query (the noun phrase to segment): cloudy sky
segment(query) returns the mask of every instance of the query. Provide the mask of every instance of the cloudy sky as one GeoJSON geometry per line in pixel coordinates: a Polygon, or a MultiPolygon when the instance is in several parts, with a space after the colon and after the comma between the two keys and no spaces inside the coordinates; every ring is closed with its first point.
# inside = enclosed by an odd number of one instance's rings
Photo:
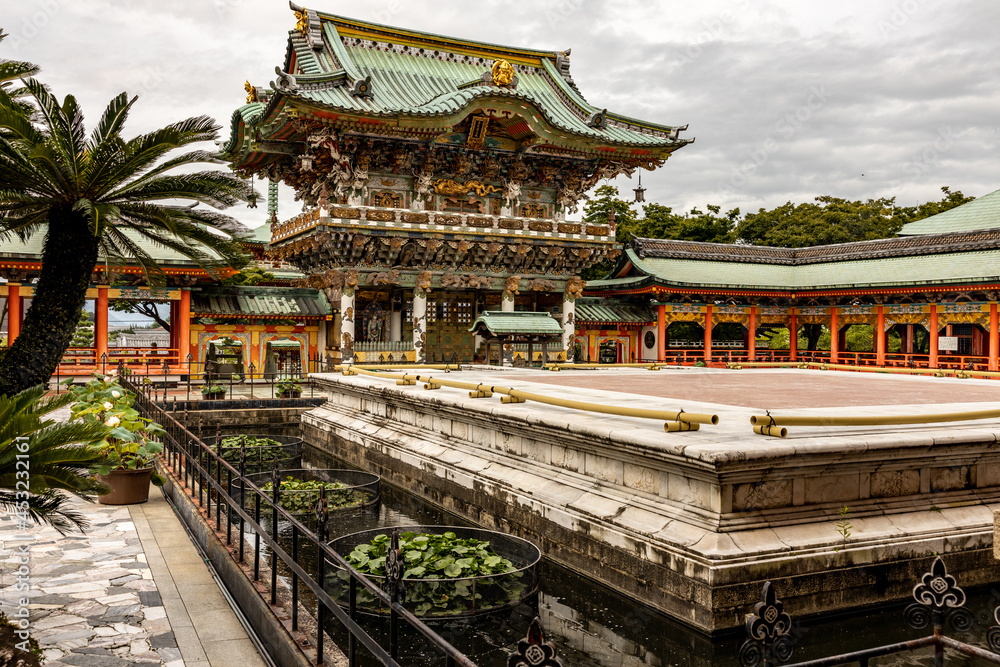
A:
{"type": "MultiPolygon", "coordinates": [[[[1000,38],[1000,3],[993,0],[702,0],[698,3],[645,0],[478,0],[372,0],[366,3],[324,0],[317,10],[453,36],[542,49],[572,49],[572,73],[583,94],[594,105],[644,120],[691,127],[684,136],[698,139],[675,154],[661,170],[643,175],[648,199],[682,210],[711,203],[746,211],[827,194],[851,199],[890,196],[907,205],[938,198],[944,184],[978,197],[1000,187],[1000,38]]],[[[244,101],[243,81],[266,86],[283,60],[287,33],[295,21],[284,0],[5,0],[0,26],[12,36],[0,45],[0,56],[32,61],[43,67],[42,79],[58,94],[75,93],[93,122],[111,97],[124,90],[141,96],[128,127],[138,133],[192,115],[208,114],[220,121],[226,138],[231,112],[244,101]]],[[[264,222],[264,209],[230,211],[252,227],[264,222]]],[[[293,215],[296,207],[285,195],[280,217],[293,215]]],[[[635,186],[628,179],[619,179],[623,191],[635,186]]]]}

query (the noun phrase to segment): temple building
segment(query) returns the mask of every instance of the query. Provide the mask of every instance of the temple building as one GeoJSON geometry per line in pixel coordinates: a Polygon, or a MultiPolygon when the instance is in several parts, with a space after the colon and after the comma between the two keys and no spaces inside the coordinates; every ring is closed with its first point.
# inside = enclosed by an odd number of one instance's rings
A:
{"type": "MultiPolygon", "coordinates": [[[[633,238],[608,279],[588,283],[585,299],[604,298],[619,312],[625,307],[653,309],[652,321],[616,323],[614,341],[643,339],[636,361],[719,364],[732,361],[805,360],[862,365],[1000,371],[1000,331],[997,324],[1000,287],[1000,190],[953,209],[904,226],[897,238],[802,248],[784,248],[633,238]],[[764,329],[787,328],[790,340],[785,350],[758,349],[757,336],[764,329]],[[872,327],[871,350],[846,350],[846,329],[859,325],[872,327]],[[832,332],[827,349],[817,349],[815,335],[807,349],[800,349],[798,337],[806,324],[832,332]],[[695,324],[704,338],[674,346],[670,331],[679,323],[695,324]]],[[[579,340],[590,347],[590,358],[601,356],[600,343],[592,338],[579,340]]]]}
{"type": "Polygon", "coordinates": [[[247,85],[248,102],[233,114],[232,134],[223,154],[239,174],[289,184],[303,204],[302,213],[284,221],[272,218],[269,256],[303,270],[308,286],[324,290],[337,314],[326,340],[335,359],[366,361],[485,360],[486,344],[471,328],[484,311],[523,311],[556,318],[564,334],[550,358],[573,357],[576,301],[584,286],[579,272],[593,262],[618,256],[612,227],[569,220],[598,180],[660,167],[672,152],[691,142],[678,136],[686,128],[645,122],[621,116],[587,102],[570,75],[570,52],[513,48],[421,33],[335,16],[292,5],[298,23],[289,35],[285,58],[270,85],[247,85]]]}

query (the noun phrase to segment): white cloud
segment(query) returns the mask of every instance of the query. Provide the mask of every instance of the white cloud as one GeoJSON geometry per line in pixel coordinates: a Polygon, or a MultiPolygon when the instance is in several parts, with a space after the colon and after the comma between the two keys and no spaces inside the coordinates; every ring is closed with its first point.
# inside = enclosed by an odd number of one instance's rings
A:
{"type": "MultiPolygon", "coordinates": [[[[427,31],[510,45],[552,49],[573,48],[573,75],[589,102],[656,123],[688,124],[697,142],[679,151],[660,171],[642,176],[648,199],[679,209],[712,203],[749,210],[823,195],[863,198],[895,194],[904,205],[937,197],[942,184],[979,196],[1000,187],[1000,165],[995,156],[1000,139],[995,110],[1000,104],[1000,49],[995,36],[1000,7],[994,0],[847,0],[837,3],[808,3],[797,0],[715,0],[682,4],[633,0],[552,0],[538,3],[486,0],[471,11],[468,2],[455,0],[386,0],[364,3],[335,0],[322,3],[323,11],[427,31]],[[816,88],[828,91],[825,102],[809,105],[816,88]],[[942,131],[953,137],[944,148],[942,131]]],[[[122,90],[141,95],[128,127],[133,132],[145,131],[188,116],[206,114],[217,118],[227,138],[231,114],[244,100],[243,80],[266,86],[283,60],[287,32],[295,21],[284,0],[41,0],[7,7],[2,27],[13,36],[0,46],[4,56],[37,62],[44,69],[41,77],[60,95],[75,93],[93,123],[109,99],[122,90]]],[[[230,211],[251,227],[264,222],[266,208],[230,211]]],[[[289,217],[297,208],[285,188],[280,216],[289,217]]],[[[620,186],[629,194],[635,183],[623,178],[620,186]]]]}

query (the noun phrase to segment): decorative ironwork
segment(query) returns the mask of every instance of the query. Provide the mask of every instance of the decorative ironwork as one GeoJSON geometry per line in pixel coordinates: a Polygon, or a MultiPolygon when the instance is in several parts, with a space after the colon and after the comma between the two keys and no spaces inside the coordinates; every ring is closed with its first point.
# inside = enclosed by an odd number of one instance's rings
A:
{"type": "Polygon", "coordinates": [[[398,530],[393,530],[391,534],[389,551],[386,556],[384,566],[386,574],[386,580],[389,590],[388,591],[393,602],[399,602],[404,571],[404,564],[402,558],[402,554],[399,544],[399,535],[398,530]]]}
{"type": "Polygon", "coordinates": [[[936,626],[941,626],[946,619],[956,631],[962,632],[970,630],[975,623],[973,615],[965,608],[966,596],[964,592],[957,584],[956,578],[949,574],[942,558],[938,555],[932,564],[930,571],[923,575],[920,582],[913,588],[913,596],[916,601],[904,610],[904,620],[915,629],[921,629],[932,623],[936,626]]]}
{"type": "Polygon", "coordinates": [[[526,637],[518,642],[517,651],[509,655],[507,667],[562,667],[563,663],[555,654],[555,647],[554,643],[545,639],[539,618],[535,617],[529,627],[526,637]]]}
{"type": "Polygon", "coordinates": [[[328,506],[326,496],[326,489],[325,485],[320,487],[320,496],[314,509],[315,515],[317,522],[317,528],[325,527],[329,518],[328,506]]]}
{"type": "Polygon", "coordinates": [[[743,667],[755,667],[763,663],[785,662],[791,658],[793,650],[793,643],[789,634],[791,630],[792,622],[790,615],[783,611],[783,604],[777,597],[771,582],[766,582],[763,587],[761,601],[755,604],[753,612],[747,616],[745,628],[749,639],[740,647],[739,658],[743,667]]]}
{"type": "Polygon", "coordinates": [[[998,625],[990,627],[987,632],[986,639],[988,645],[992,651],[1000,653],[1000,605],[994,611],[994,618],[998,625]]]}

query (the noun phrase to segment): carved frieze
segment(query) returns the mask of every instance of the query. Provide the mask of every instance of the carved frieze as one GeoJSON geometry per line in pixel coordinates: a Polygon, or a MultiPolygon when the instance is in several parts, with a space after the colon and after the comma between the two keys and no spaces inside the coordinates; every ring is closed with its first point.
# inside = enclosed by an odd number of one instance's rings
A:
{"type": "Polygon", "coordinates": [[[573,234],[577,234],[581,233],[582,227],[580,224],[570,223],[558,223],[558,231],[561,233],[573,234]]]}

